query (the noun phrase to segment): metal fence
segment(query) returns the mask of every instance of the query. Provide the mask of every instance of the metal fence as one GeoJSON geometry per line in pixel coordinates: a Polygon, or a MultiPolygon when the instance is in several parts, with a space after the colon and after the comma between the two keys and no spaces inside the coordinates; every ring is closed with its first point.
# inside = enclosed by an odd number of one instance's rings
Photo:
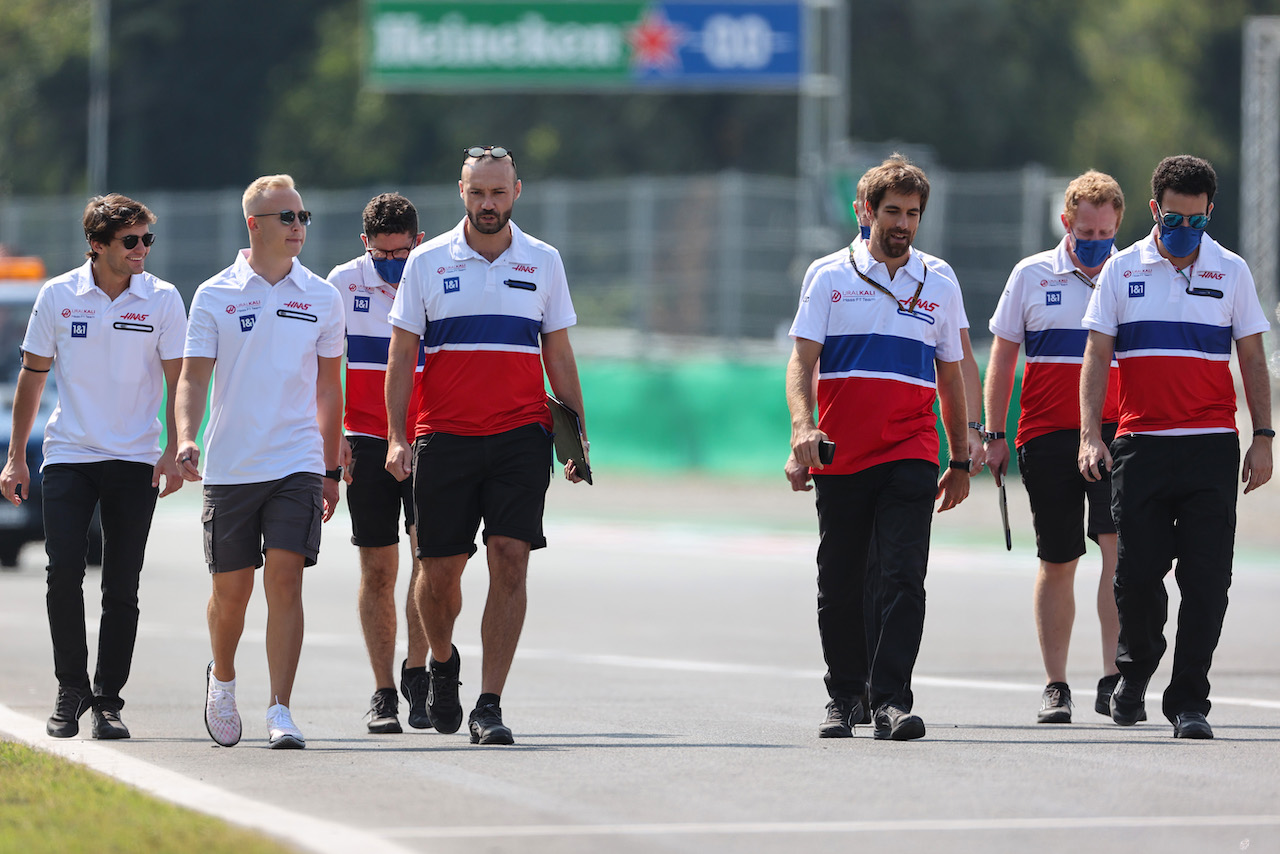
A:
{"type": "MultiPolygon", "coordinates": [[[[837,249],[851,238],[851,226],[831,216],[827,188],[804,188],[793,178],[728,173],[583,181],[551,180],[527,182],[513,216],[524,230],[557,246],[564,259],[582,328],[613,331],[642,355],[657,338],[696,338],[727,354],[742,353],[783,336],[795,310],[800,279],[811,258],[837,249]],[[822,205],[827,225],[808,236],[797,234],[797,210],[800,203],[822,205]]],[[[930,169],[933,192],[916,244],[952,262],[960,279],[975,338],[986,338],[986,324],[1013,264],[1026,255],[1052,245],[1064,181],[1050,178],[1037,168],[1013,172],[973,174],[930,169]]],[[[210,192],[150,192],[138,195],[157,215],[157,239],[147,269],[178,286],[188,301],[199,283],[224,268],[247,243],[238,190],[210,192]]],[[[306,205],[315,215],[301,261],[321,275],[360,252],[361,210],[375,193],[397,189],[414,201],[428,236],[451,229],[463,215],[456,184],[335,191],[300,187],[306,205]]],[[[80,223],[85,198],[0,198],[0,240],[12,253],[42,256],[51,275],[81,264],[85,247],[80,223]]]]}

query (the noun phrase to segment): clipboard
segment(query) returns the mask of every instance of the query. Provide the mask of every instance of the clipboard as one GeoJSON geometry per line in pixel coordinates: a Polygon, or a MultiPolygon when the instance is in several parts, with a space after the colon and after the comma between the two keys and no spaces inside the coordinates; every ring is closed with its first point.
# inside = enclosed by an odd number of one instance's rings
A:
{"type": "Polygon", "coordinates": [[[553,440],[556,458],[562,465],[573,460],[577,474],[589,485],[593,485],[592,474],[587,462],[582,438],[581,421],[579,413],[548,393],[547,399],[553,422],[553,440]]]}

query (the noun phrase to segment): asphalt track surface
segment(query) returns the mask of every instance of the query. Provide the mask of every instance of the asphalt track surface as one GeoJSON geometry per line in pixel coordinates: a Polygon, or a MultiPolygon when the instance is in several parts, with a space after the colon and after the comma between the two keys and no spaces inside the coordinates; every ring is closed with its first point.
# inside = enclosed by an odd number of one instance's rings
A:
{"type": "MultiPolygon", "coordinates": [[[[123,716],[135,735],[129,742],[92,743],[86,715],[80,738],[60,742],[42,735],[55,692],[44,607],[43,552],[29,545],[17,570],[0,572],[0,729],[94,765],[164,795],[270,831],[304,849],[446,852],[832,852],[864,847],[903,851],[1280,852],[1280,573],[1275,560],[1277,496],[1244,496],[1231,605],[1212,675],[1216,741],[1178,741],[1158,711],[1171,651],[1148,694],[1150,723],[1122,729],[1091,710],[1101,663],[1093,604],[1098,553],[1087,554],[1077,575],[1077,617],[1070,664],[1076,723],[1060,727],[1034,723],[1043,677],[1030,606],[1035,558],[1025,494],[1010,485],[1014,551],[1004,551],[994,490],[984,475],[967,504],[937,518],[928,585],[928,619],[915,679],[916,709],[928,726],[926,739],[909,743],[876,742],[864,726],[849,740],[818,740],[825,698],[815,615],[815,528],[811,495],[794,495],[782,483],[610,478],[603,470],[595,488],[556,482],[549,496],[547,549],[532,558],[529,617],[502,705],[517,745],[479,748],[459,732],[369,736],[362,720],[373,687],[355,610],[357,564],[344,511],[327,527],[319,564],[306,575],[307,634],[292,709],[309,745],[305,751],[267,751],[263,600],[255,593],[237,665],[245,739],[231,750],[213,746],[202,724],[208,579],[201,560],[198,491],[189,487],[160,503],[143,578],[140,633],[123,716]]],[[[458,631],[465,708],[478,693],[480,616],[487,581],[483,562],[472,561],[464,580],[465,605],[458,631]]]]}

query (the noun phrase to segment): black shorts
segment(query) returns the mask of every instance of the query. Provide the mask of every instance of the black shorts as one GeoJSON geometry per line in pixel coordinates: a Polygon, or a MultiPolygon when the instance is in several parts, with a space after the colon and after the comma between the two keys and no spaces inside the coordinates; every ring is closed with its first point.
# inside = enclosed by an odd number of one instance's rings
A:
{"type": "Polygon", "coordinates": [[[534,550],[546,546],[542,525],[545,494],[550,482],[552,438],[549,432],[537,423],[489,436],[462,436],[438,432],[418,437],[414,442],[413,489],[417,518],[432,520],[418,532],[417,557],[442,557],[476,553],[475,535],[483,518],[483,541],[496,534],[528,542],[534,550]]]}
{"type": "MultiPolygon", "coordinates": [[[[1110,472],[1097,482],[1086,481],[1078,470],[1079,430],[1060,430],[1033,438],[1018,448],[1017,453],[1021,477],[1030,500],[1037,543],[1037,556],[1047,563],[1069,563],[1085,553],[1085,534],[1096,543],[1099,535],[1116,533],[1110,510],[1111,493],[1110,472]],[[1086,496],[1088,500],[1087,531],[1084,524],[1086,496]]],[[[1117,424],[1103,424],[1103,439],[1109,446],[1115,435],[1117,424]]]]}
{"type": "Polygon", "coordinates": [[[350,471],[352,479],[346,490],[348,510],[352,525],[352,544],[358,547],[373,548],[397,545],[399,541],[398,523],[403,510],[405,532],[409,533],[414,523],[414,507],[411,477],[399,482],[385,469],[388,440],[364,436],[347,436],[352,452],[350,471]]]}
{"type": "Polygon", "coordinates": [[[274,481],[244,484],[204,485],[202,518],[206,561],[211,573],[216,573],[263,566],[265,549],[278,548],[304,555],[304,566],[313,566],[317,560],[321,535],[322,499],[322,475],[310,473],[296,473],[274,481]]]}

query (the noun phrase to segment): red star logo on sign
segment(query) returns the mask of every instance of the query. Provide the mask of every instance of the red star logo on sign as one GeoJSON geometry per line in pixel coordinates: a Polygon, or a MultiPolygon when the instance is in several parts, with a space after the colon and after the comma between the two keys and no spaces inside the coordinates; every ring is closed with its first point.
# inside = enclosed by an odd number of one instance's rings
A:
{"type": "Polygon", "coordinates": [[[669,21],[660,9],[649,9],[642,20],[630,30],[627,37],[633,52],[633,64],[645,69],[673,69],[679,66],[677,51],[685,39],[683,30],[669,21]]]}

